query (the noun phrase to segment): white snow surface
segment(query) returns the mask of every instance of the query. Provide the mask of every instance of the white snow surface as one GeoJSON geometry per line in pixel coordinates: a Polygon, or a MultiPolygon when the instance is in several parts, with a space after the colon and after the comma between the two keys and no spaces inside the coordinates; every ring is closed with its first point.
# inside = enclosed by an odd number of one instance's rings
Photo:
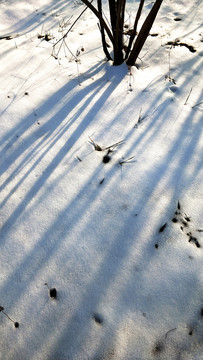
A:
{"type": "MultiPolygon", "coordinates": [[[[1,125],[0,130],[0,304],[4,309],[0,314],[0,360],[199,360],[203,359],[203,237],[203,94],[202,86],[203,72],[203,6],[201,0],[164,1],[150,34],[135,66],[129,70],[126,64],[115,67],[105,59],[101,44],[97,18],[87,9],[69,33],[65,41],[53,46],[71,26],[84,8],[81,1],[25,0],[0,0],[1,85],[0,98],[1,125]],[[171,46],[166,43],[178,39],[197,50],[192,52],[185,46],[171,46]],[[111,160],[104,164],[103,157],[109,152],[106,148],[121,141],[109,154],[111,160]],[[57,298],[51,298],[48,291],[52,288],[57,289],[57,298]],[[102,147],[102,151],[95,150],[94,143],[102,147]],[[5,314],[20,325],[16,329],[14,324],[5,314]]],[[[138,3],[132,0],[127,2],[126,24],[131,27],[138,3]]],[[[153,4],[147,0],[143,15],[147,14],[153,4]]]]}

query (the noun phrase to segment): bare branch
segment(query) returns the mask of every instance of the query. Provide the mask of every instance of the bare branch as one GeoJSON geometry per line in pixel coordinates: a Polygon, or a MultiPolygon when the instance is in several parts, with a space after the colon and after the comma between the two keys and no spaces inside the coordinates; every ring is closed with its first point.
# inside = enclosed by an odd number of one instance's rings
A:
{"type": "MultiPolygon", "coordinates": [[[[67,37],[68,34],[72,29],[76,23],[83,14],[88,8],[87,6],[80,14],[73,23],[68,30],[63,36],[63,37],[58,40],[54,45],[54,47],[62,40],[66,37],[67,37]]],[[[90,1],[93,2],[93,0],[90,1]]]]}
{"type": "Polygon", "coordinates": [[[129,43],[127,48],[126,53],[125,59],[127,59],[129,55],[133,41],[135,37],[137,32],[137,28],[138,22],[140,18],[142,10],[144,3],[145,0],[141,0],[139,6],[136,16],[134,24],[133,32],[131,36],[130,37],[129,43]]]}
{"type": "Polygon", "coordinates": [[[104,20],[102,16],[96,8],[92,5],[92,1],[90,2],[87,0],[82,0],[82,1],[86,6],[92,10],[92,11],[100,21],[100,22],[106,31],[109,37],[109,38],[114,45],[114,39],[112,34],[108,26],[104,20]]]}
{"type": "MultiPolygon", "coordinates": [[[[107,60],[112,60],[112,59],[107,48],[107,46],[106,42],[104,29],[103,25],[100,20],[100,27],[99,27],[101,34],[102,42],[103,50],[107,58],[107,60]]],[[[98,6],[98,10],[102,17],[102,4],[101,0],[97,0],[98,6]]]]}
{"type": "Polygon", "coordinates": [[[152,26],[163,0],[156,0],[150,12],[144,22],[136,40],[130,55],[127,61],[127,65],[131,65],[130,66],[134,65],[145,42],[149,34],[149,32],[152,26]]]}

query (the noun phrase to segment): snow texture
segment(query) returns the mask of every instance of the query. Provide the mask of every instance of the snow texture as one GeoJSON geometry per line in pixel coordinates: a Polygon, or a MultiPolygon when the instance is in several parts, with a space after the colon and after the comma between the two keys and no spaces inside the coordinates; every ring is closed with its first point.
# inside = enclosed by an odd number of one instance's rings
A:
{"type": "MultiPolygon", "coordinates": [[[[0,307],[0,360],[203,360],[203,178],[203,93],[202,89],[203,67],[203,9],[201,0],[172,2],[165,0],[135,67],[129,69],[125,64],[115,67],[104,58],[96,17],[87,9],[66,37],[66,41],[53,46],[71,26],[84,8],[81,1],[21,0],[0,0],[1,81],[0,104],[1,123],[0,130],[0,307]],[[19,322],[19,328],[15,328],[14,322],[19,322]]],[[[137,3],[128,0],[126,24],[132,26],[137,3]]],[[[144,16],[150,10],[152,3],[146,1],[144,16]]]]}

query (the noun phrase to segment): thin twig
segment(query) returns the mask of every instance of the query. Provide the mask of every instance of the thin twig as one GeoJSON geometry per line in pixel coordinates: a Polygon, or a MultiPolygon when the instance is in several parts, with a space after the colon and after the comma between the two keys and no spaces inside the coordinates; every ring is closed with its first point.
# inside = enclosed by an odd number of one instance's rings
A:
{"type": "Polygon", "coordinates": [[[14,323],[16,323],[7,315],[9,314],[5,313],[2,309],[2,312],[8,319],[14,323]]]}
{"type": "Polygon", "coordinates": [[[105,148],[105,150],[112,149],[113,147],[113,149],[117,146],[121,145],[121,144],[125,141],[123,140],[118,142],[114,144],[112,144],[112,145],[105,148]]]}
{"type": "Polygon", "coordinates": [[[79,61],[77,57],[76,58],[75,63],[76,61],[77,70],[78,82],[79,86],[81,86],[81,82],[79,68],[79,61]]]}
{"type": "Polygon", "coordinates": [[[142,106],[139,113],[139,115],[137,123],[141,122],[141,121],[142,115],[141,117],[142,110],[142,106]]]}
{"type": "Polygon", "coordinates": [[[169,50],[169,80],[171,78],[170,74],[171,68],[171,64],[170,59],[171,61],[170,56],[170,52],[172,47],[170,47],[169,50]]]}
{"type": "Polygon", "coordinates": [[[193,88],[192,86],[187,97],[185,101],[184,105],[187,105],[188,100],[191,94],[193,88]]]}
{"type": "Polygon", "coordinates": [[[136,161],[130,161],[134,158],[136,157],[134,156],[130,157],[128,159],[120,160],[119,163],[121,166],[126,163],[131,163],[136,161]]]}
{"type": "Polygon", "coordinates": [[[101,146],[95,143],[94,140],[92,140],[89,136],[90,141],[89,142],[94,148],[96,151],[102,151],[103,150],[101,146]]]}
{"type": "Polygon", "coordinates": [[[178,328],[174,328],[170,330],[166,333],[165,338],[167,338],[167,336],[169,333],[170,332],[176,330],[178,328]]]}
{"type": "Polygon", "coordinates": [[[149,116],[153,115],[156,110],[157,110],[158,106],[157,107],[156,106],[150,114],[148,114],[141,116],[142,109],[141,107],[140,111],[137,123],[135,123],[134,127],[135,129],[138,125],[139,124],[144,120],[148,118],[149,116]]]}
{"type": "Polygon", "coordinates": [[[96,16],[100,21],[102,25],[106,31],[108,35],[110,40],[111,40],[112,44],[114,44],[114,38],[112,33],[104,19],[97,9],[92,5],[93,0],[90,2],[87,0],[82,0],[82,1],[96,16]]]}
{"type": "Polygon", "coordinates": [[[195,107],[202,104],[203,102],[202,100],[202,102],[195,104],[197,105],[192,106],[192,108],[196,108],[195,107]]]}
{"type": "Polygon", "coordinates": [[[96,143],[95,143],[93,139],[89,137],[90,141],[89,142],[92,146],[93,144],[94,149],[97,151],[101,151],[108,150],[113,151],[115,148],[116,147],[120,145],[124,142],[124,140],[117,142],[107,147],[102,148],[101,146],[96,143]]]}
{"type": "MultiPolygon", "coordinates": [[[[66,37],[67,37],[68,34],[72,29],[76,23],[79,19],[84,13],[88,8],[88,6],[85,7],[85,8],[76,19],[65,34],[64,33],[63,37],[58,40],[54,45],[54,47],[62,40],[66,37]]],[[[91,3],[94,1],[92,0],[90,3],[91,3]]]]}

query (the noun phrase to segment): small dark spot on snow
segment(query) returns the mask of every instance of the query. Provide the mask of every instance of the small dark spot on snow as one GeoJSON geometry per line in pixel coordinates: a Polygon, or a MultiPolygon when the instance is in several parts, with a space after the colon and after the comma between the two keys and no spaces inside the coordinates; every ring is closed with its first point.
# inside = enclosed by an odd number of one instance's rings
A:
{"type": "Polygon", "coordinates": [[[24,95],[27,96],[30,94],[27,92],[25,92],[24,95]]]}
{"type": "Polygon", "coordinates": [[[192,244],[196,245],[197,248],[200,248],[200,245],[196,237],[194,237],[190,235],[190,237],[188,241],[190,242],[188,243],[194,243],[192,244]]]}
{"type": "Polygon", "coordinates": [[[154,34],[150,34],[150,36],[155,37],[156,37],[160,34],[156,33],[152,33],[154,34]]]}
{"type": "Polygon", "coordinates": [[[175,19],[174,17],[174,21],[179,21],[183,20],[179,17],[176,17],[175,19]]]}
{"type": "Polygon", "coordinates": [[[103,156],[103,161],[102,159],[103,163],[108,163],[111,159],[111,157],[107,154],[103,156]]]}
{"type": "Polygon", "coordinates": [[[203,319],[203,308],[201,308],[200,313],[200,314],[203,319]]]}
{"type": "Polygon", "coordinates": [[[188,48],[190,52],[195,53],[196,51],[196,50],[193,46],[189,45],[186,47],[188,48]]]}
{"type": "Polygon", "coordinates": [[[157,342],[154,347],[152,351],[154,355],[156,355],[161,352],[163,351],[163,344],[161,342],[157,342]]]}
{"type": "Polygon", "coordinates": [[[55,288],[51,288],[49,291],[50,297],[52,298],[56,298],[57,296],[57,290],[55,288]]]}
{"type": "Polygon", "coordinates": [[[14,323],[15,328],[19,328],[19,323],[17,322],[14,323]]]}
{"type": "Polygon", "coordinates": [[[52,299],[53,297],[53,299],[57,297],[57,292],[56,288],[50,288],[47,282],[43,285],[46,285],[47,286],[49,290],[49,294],[52,299]]]}
{"type": "Polygon", "coordinates": [[[159,246],[156,242],[155,247],[157,250],[159,246]]]}
{"type": "Polygon", "coordinates": [[[82,159],[78,156],[75,157],[77,158],[79,162],[82,162],[82,159]]]}
{"type": "Polygon", "coordinates": [[[49,41],[51,40],[51,36],[49,34],[45,34],[44,39],[44,40],[48,42],[49,41]]]}
{"type": "Polygon", "coordinates": [[[192,336],[193,334],[193,329],[190,329],[188,333],[188,335],[192,336]]]}
{"type": "Polygon", "coordinates": [[[103,184],[103,183],[105,179],[104,177],[100,182],[100,185],[103,184]]]}
{"type": "Polygon", "coordinates": [[[103,318],[100,314],[96,313],[94,313],[92,317],[95,322],[99,325],[103,325],[103,318]]]}
{"type": "Polygon", "coordinates": [[[174,93],[178,91],[178,87],[175,85],[173,85],[169,87],[169,90],[174,93]]]}
{"type": "Polygon", "coordinates": [[[159,232],[163,232],[167,224],[167,221],[165,224],[160,227],[159,232]]]}
{"type": "Polygon", "coordinates": [[[172,220],[172,222],[177,223],[178,221],[176,217],[175,216],[172,220]]]}

